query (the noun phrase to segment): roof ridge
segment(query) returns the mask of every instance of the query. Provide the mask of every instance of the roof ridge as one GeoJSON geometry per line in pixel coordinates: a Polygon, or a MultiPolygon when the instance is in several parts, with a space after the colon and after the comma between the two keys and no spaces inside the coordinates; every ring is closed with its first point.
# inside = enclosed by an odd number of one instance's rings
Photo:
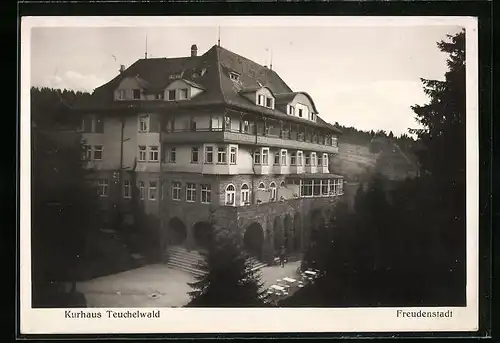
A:
{"type": "Polygon", "coordinates": [[[251,62],[261,67],[261,68],[265,68],[270,69],[265,66],[258,63],[253,60],[232,51],[228,49],[224,48],[220,46],[214,45],[216,47],[220,49],[222,49],[241,58],[251,62]]]}
{"type": "Polygon", "coordinates": [[[296,92],[285,82],[275,70],[271,69],[270,70],[271,72],[275,74],[278,79],[289,89],[289,92],[294,93],[296,92]]]}
{"type": "Polygon", "coordinates": [[[227,100],[226,95],[222,88],[222,73],[220,59],[219,52],[220,46],[214,45],[216,55],[216,59],[218,74],[219,88],[223,98],[224,103],[227,103],[227,100]]]}

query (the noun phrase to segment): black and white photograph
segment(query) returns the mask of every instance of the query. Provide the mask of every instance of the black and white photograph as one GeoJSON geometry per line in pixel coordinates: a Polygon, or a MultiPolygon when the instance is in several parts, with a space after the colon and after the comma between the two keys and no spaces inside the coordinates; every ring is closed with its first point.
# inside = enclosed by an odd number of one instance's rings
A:
{"type": "Polygon", "coordinates": [[[470,17],[216,17],[23,17],[21,42],[21,333],[311,332],[444,331],[472,331],[478,328],[478,150],[477,21],[470,17]]]}

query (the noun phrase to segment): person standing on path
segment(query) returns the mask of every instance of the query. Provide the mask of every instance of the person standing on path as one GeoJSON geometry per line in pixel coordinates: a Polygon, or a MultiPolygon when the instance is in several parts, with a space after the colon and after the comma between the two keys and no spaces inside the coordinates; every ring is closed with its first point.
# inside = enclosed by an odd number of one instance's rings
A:
{"type": "Polygon", "coordinates": [[[280,257],[279,255],[280,261],[280,266],[283,268],[285,264],[286,257],[286,253],[285,248],[286,247],[282,246],[280,252],[280,257]]]}

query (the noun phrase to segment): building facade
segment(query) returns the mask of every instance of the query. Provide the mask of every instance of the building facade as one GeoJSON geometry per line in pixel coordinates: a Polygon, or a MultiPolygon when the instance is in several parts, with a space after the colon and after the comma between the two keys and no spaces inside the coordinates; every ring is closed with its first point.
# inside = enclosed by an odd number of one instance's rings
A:
{"type": "Polygon", "coordinates": [[[309,244],[315,223],[319,223],[343,193],[343,178],[329,170],[329,159],[338,152],[337,137],[341,132],[321,119],[311,96],[304,92],[294,92],[274,71],[218,46],[199,56],[194,44],[189,57],[140,59],[109,82],[95,90],[90,99],[78,106],[87,166],[93,172],[105,211],[121,213],[125,223],[133,221],[132,208],[137,202],[145,214],[157,219],[156,224],[163,250],[172,245],[183,245],[195,249],[205,245],[211,234],[208,223],[212,217],[217,225],[239,233],[246,250],[260,259],[270,259],[282,245],[290,251],[300,251],[309,244]]]}

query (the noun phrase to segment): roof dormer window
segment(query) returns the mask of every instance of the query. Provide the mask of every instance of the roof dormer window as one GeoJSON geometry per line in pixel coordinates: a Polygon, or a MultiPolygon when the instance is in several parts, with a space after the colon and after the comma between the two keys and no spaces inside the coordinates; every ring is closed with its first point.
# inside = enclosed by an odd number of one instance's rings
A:
{"type": "Polygon", "coordinates": [[[229,75],[231,80],[236,81],[238,82],[240,78],[240,74],[239,74],[235,72],[230,72],[229,75]]]}
{"type": "Polygon", "coordinates": [[[266,101],[265,106],[269,108],[273,108],[273,98],[269,97],[266,97],[266,101]]]}
{"type": "Polygon", "coordinates": [[[291,105],[289,105],[288,108],[288,114],[291,115],[295,115],[295,107],[291,105]]]}
{"type": "Polygon", "coordinates": [[[258,96],[258,105],[261,105],[261,107],[264,103],[264,95],[260,94],[258,96]]]}
{"type": "Polygon", "coordinates": [[[173,90],[169,90],[168,93],[168,101],[175,101],[176,99],[176,93],[175,89],[173,90]]]}
{"type": "Polygon", "coordinates": [[[141,92],[140,89],[133,89],[133,99],[136,100],[140,100],[141,96],[141,92]]]}
{"type": "Polygon", "coordinates": [[[180,100],[184,100],[188,99],[188,89],[186,88],[181,88],[183,89],[179,89],[179,98],[180,100]]]}

